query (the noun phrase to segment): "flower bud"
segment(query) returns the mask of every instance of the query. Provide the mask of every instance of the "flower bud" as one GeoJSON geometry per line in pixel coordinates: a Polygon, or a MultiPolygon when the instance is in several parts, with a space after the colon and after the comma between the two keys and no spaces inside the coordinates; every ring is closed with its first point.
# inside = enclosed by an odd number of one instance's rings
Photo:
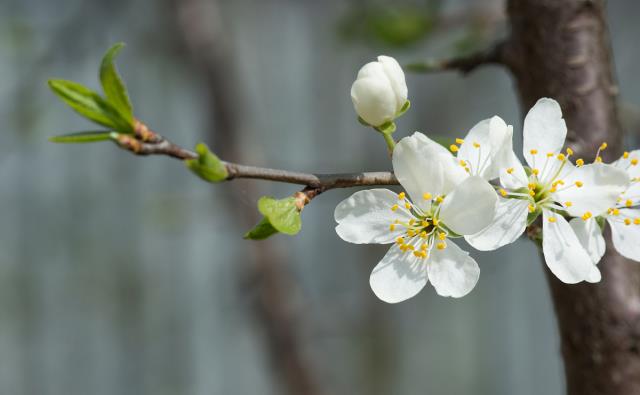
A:
{"type": "Polygon", "coordinates": [[[394,120],[406,104],[408,92],[403,71],[398,63],[394,58],[386,56],[379,56],[377,61],[365,64],[359,71],[356,79],[351,88],[351,97],[356,113],[366,122],[375,127],[382,125],[386,122],[394,120]]]}

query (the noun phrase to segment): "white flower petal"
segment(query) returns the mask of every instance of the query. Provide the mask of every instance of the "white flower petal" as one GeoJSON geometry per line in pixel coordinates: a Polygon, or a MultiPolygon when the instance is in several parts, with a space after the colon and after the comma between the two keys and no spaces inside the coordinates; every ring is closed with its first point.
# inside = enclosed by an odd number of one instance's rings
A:
{"type": "Polygon", "coordinates": [[[471,170],[472,174],[480,176],[487,180],[490,180],[498,177],[498,170],[500,166],[505,164],[508,159],[508,154],[512,147],[512,129],[506,125],[500,117],[495,116],[491,118],[481,121],[471,129],[460,146],[457,156],[458,160],[463,160],[467,162],[471,170]]]}
{"type": "Polygon", "coordinates": [[[443,183],[441,192],[438,194],[447,194],[457,186],[461,182],[466,179],[469,175],[460,164],[457,158],[452,155],[450,151],[438,143],[430,139],[422,133],[416,132],[411,136],[421,141],[419,142],[429,149],[424,152],[439,163],[442,168],[443,174],[443,183]]]}
{"type": "Polygon", "coordinates": [[[390,231],[390,225],[396,220],[405,222],[414,217],[402,208],[392,211],[391,207],[399,202],[397,194],[387,189],[370,189],[356,192],[348,198],[339,203],[334,212],[334,217],[337,223],[336,232],[345,241],[358,244],[367,243],[385,244],[393,242],[398,236],[402,235],[405,229],[399,224],[394,231],[390,231]]]}
{"type": "Polygon", "coordinates": [[[517,240],[523,233],[527,224],[528,209],[529,201],[518,199],[507,199],[499,197],[494,218],[491,224],[476,234],[465,236],[465,240],[472,246],[477,249],[483,251],[487,251],[494,250],[517,240]]]}
{"type": "Polygon", "coordinates": [[[530,151],[535,149],[539,152],[536,156],[538,160],[544,160],[546,154],[550,152],[557,153],[561,151],[565,141],[567,130],[565,122],[563,118],[560,106],[555,100],[547,98],[541,98],[530,110],[526,116],[524,121],[523,134],[523,146],[525,161],[532,167],[536,167],[537,163],[534,165],[533,157],[530,151]]]}
{"type": "Polygon", "coordinates": [[[546,263],[553,274],[564,283],[573,284],[583,281],[590,277],[593,265],[591,258],[578,239],[575,233],[567,221],[560,215],[554,213],[544,208],[543,213],[543,251],[546,263]],[[550,217],[555,218],[555,222],[549,222],[550,217]]]}
{"type": "Polygon", "coordinates": [[[524,169],[520,161],[512,150],[508,155],[508,164],[499,170],[500,184],[505,188],[512,189],[517,189],[527,187],[528,182],[528,178],[524,169]]]}
{"type": "Polygon", "coordinates": [[[441,250],[433,249],[431,253],[431,257],[427,263],[429,279],[437,292],[441,296],[458,298],[466,295],[474,288],[479,278],[480,273],[480,269],[475,260],[465,251],[459,248],[456,244],[451,241],[447,241],[447,247],[441,250]]]}
{"type": "Polygon", "coordinates": [[[394,91],[396,98],[396,112],[400,111],[406,102],[408,94],[408,89],[406,84],[404,72],[398,62],[392,57],[382,55],[377,57],[379,64],[382,65],[394,91]]]}
{"type": "Polygon", "coordinates": [[[386,77],[382,78],[366,77],[365,78],[357,79],[353,84],[351,88],[351,96],[355,111],[361,118],[369,124],[375,126],[379,126],[386,122],[395,118],[396,110],[396,98],[390,83],[386,77]]]}
{"type": "Polygon", "coordinates": [[[373,78],[378,79],[389,79],[382,64],[376,61],[372,61],[364,65],[358,72],[356,79],[373,78]]]}
{"type": "Polygon", "coordinates": [[[618,197],[627,187],[629,183],[628,178],[625,172],[613,166],[601,163],[595,163],[579,167],[577,167],[566,176],[562,178],[565,184],[564,186],[558,186],[559,190],[554,195],[554,200],[563,203],[569,201],[573,204],[567,208],[567,212],[572,216],[581,216],[588,211],[595,217],[605,212],[609,208],[614,206],[618,197]],[[575,186],[576,181],[582,183],[582,187],[575,186]]]}
{"type": "Polygon", "coordinates": [[[605,241],[600,228],[595,218],[591,218],[586,221],[580,218],[573,218],[569,223],[583,248],[585,249],[591,258],[594,265],[597,265],[604,254],[606,248],[605,241]]]}
{"type": "Polygon", "coordinates": [[[633,224],[627,225],[623,222],[623,218],[628,218],[632,219],[636,218],[640,218],[640,209],[620,209],[620,216],[609,216],[607,219],[612,231],[612,241],[615,248],[621,255],[629,259],[640,262],[640,226],[633,224]]]}
{"type": "Polygon", "coordinates": [[[393,245],[381,261],[376,266],[373,270],[370,277],[370,286],[378,298],[388,303],[398,303],[414,296],[427,284],[427,271],[425,266],[428,259],[417,258],[410,252],[403,253],[400,249],[398,245],[393,245]]]}
{"type": "Polygon", "coordinates": [[[393,153],[392,160],[394,172],[400,183],[407,192],[415,205],[426,211],[430,209],[431,201],[423,199],[423,194],[429,193],[434,197],[443,193],[444,177],[442,167],[438,159],[442,155],[438,154],[434,147],[423,140],[420,133],[414,133],[414,135],[401,139],[396,145],[393,153]]]}
{"type": "Polygon", "coordinates": [[[440,209],[439,219],[450,229],[454,232],[460,235],[468,235],[477,233],[489,225],[493,220],[496,208],[497,200],[497,195],[493,187],[485,180],[478,176],[471,176],[461,183],[448,195],[445,198],[440,209]]]}

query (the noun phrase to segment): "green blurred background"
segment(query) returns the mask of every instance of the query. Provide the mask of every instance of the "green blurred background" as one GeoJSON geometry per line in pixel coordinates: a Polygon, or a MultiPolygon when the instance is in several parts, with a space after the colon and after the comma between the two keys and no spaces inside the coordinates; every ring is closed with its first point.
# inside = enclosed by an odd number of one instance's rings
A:
{"type": "MultiPolygon", "coordinates": [[[[266,242],[247,242],[240,237],[257,220],[255,204],[260,195],[288,196],[297,190],[295,186],[252,180],[211,186],[191,175],[179,162],[162,157],[137,158],[106,143],[78,146],[48,144],[46,137],[91,127],[58,101],[45,84],[48,78],[72,79],[98,89],[97,69],[102,53],[117,40],[128,44],[119,59],[120,70],[129,87],[137,116],[158,132],[186,147],[205,140],[222,158],[254,165],[323,172],[391,169],[382,139],[357,123],[348,93],[358,68],[379,54],[393,55],[403,63],[466,53],[506,34],[503,1],[432,1],[156,0],[0,0],[0,206],[0,395],[194,394],[562,394],[564,384],[557,331],[543,271],[534,246],[524,240],[492,253],[472,252],[482,267],[480,282],[471,294],[460,300],[440,298],[429,285],[417,297],[398,305],[383,304],[369,290],[368,275],[386,247],[349,245],[334,233],[333,207],[355,190],[334,190],[319,197],[303,212],[303,230],[294,238],[278,236],[266,242]]],[[[511,79],[502,69],[484,68],[464,78],[454,73],[406,76],[413,108],[399,120],[397,138],[418,130],[434,136],[461,136],[479,120],[498,114],[514,126],[518,148],[522,122],[511,79]]],[[[629,0],[608,3],[625,126],[633,143],[637,125],[640,84],[637,75],[640,3],[629,0]]]]}

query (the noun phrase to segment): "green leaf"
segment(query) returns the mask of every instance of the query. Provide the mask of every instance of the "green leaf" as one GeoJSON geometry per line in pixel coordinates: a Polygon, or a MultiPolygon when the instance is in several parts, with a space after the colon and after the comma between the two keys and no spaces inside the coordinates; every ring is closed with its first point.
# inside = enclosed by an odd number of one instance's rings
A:
{"type": "Polygon", "coordinates": [[[62,135],[51,137],[49,139],[50,142],[59,143],[88,143],[104,141],[111,140],[111,131],[83,131],[83,132],[79,132],[62,135]]]}
{"type": "Polygon", "coordinates": [[[132,123],[123,118],[117,110],[106,101],[98,94],[90,89],[76,82],[63,80],[48,80],[49,85],[55,94],[63,100],[68,105],[81,115],[94,122],[120,132],[125,133],[133,133],[133,127],[132,123]]]}
{"type": "Polygon", "coordinates": [[[396,131],[396,126],[394,122],[392,121],[388,121],[377,127],[376,128],[380,133],[387,134],[391,134],[396,131]]]}
{"type": "Polygon", "coordinates": [[[244,237],[245,239],[258,240],[262,240],[267,238],[279,232],[271,225],[268,219],[263,217],[261,221],[252,229],[245,234],[244,237]]]}
{"type": "Polygon", "coordinates": [[[406,101],[400,110],[396,115],[396,117],[398,117],[404,114],[410,107],[410,102],[411,101],[407,100],[406,101]]]}
{"type": "Polygon", "coordinates": [[[198,155],[198,159],[189,159],[185,160],[185,165],[193,172],[201,178],[209,182],[217,182],[224,181],[228,176],[228,172],[225,166],[216,155],[212,153],[204,143],[200,143],[195,148],[198,155]]]}
{"type": "Polygon", "coordinates": [[[263,196],[258,203],[258,209],[267,219],[274,228],[278,231],[288,235],[295,235],[300,231],[301,227],[300,211],[296,205],[296,200],[294,197],[290,197],[278,200],[271,197],[263,196]]]}
{"type": "Polygon", "coordinates": [[[125,84],[118,73],[115,64],[115,60],[121,49],[126,45],[123,43],[117,43],[110,48],[104,55],[100,68],[100,79],[107,101],[119,112],[122,117],[130,123],[133,123],[133,110],[125,84]]]}

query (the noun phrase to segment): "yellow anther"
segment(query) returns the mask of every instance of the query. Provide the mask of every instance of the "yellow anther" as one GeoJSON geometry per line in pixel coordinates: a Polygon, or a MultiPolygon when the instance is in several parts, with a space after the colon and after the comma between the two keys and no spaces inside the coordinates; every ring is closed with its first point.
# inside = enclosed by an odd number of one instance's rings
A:
{"type": "Polygon", "coordinates": [[[460,166],[465,167],[466,167],[466,161],[462,160],[459,161],[460,166]]]}
{"type": "Polygon", "coordinates": [[[396,240],[396,243],[400,245],[404,244],[404,238],[400,236],[400,238],[399,236],[396,240]]]}
{"type": "Polygon", "coordinates": [[[627,207],[631,207],[633,204],[632,200],[628,199],[625,202],[625,206],[627,207]]]}
{"type": "Polygon", "coordinates": [[[630,153],[625,151],[623,154],[623,158],[626,159],[628,159],[629,155],[629,154],[630,153]]]}
{"type": "Polygon", "coordinates": [[[423,244],[420,246],[420,250],[422,251],[426,251],[428,247],[428,245],[427,244],[423,244]]]}
{"type": "Polygon", "coordinates": [[[534,195],[535,197],[535,191],[533,190],[529,190],[529,195],[533,197],[534,195]]]}
{"type": "Polygon", "coordinates": [[[579,167],[583,166],[584,164],[584,160],[580,158],[581,159],[577,159],[576,161],[576,165],[579,167]]]}
{"type": "Polygon", "coordinates": [[[408,202],[405,203],[405,208],[407,209],[411,209],[412,205],[411,207],[411,204],[408,202]]]}
{"type": "Polygon", "coordinates": [[[576,181],[575,184],[575,186],[579,188],[583,186],[584,185],[583,182],[579,181],[576,181]]]}
{"type": "Polygon", "coordinates": [[[556,186],[552,186],[549,190],[550,193],[555,193],[557,190],[556,186]]]}
{"type": "Polygon", "coordinates": [[[556,218],[554,217],[549,217],[548,220],[550,223],[554,223],[556,222],[556,218]]]}
{"type": "Polygon", "coordinates": [[[432,194],[427,192],[426,193],[422,193],[424,194],[422,195],[424,200],[430,200],[432,198],[432,194]]]}
{"type": "Polygon", "coordinates": [[[569,146],[566,150],[567,156],[570,156],[574,154],[574,152],[569,146]]]}
{"type": "Polygon", "coordinates": [[[570,207],[572,206],[572,202],[571,201],[567,201],[564,203],[565,207],[570,207]]]}
{"type": "Polygon", "coordinates": [[[535,183],[528,183],[527,187],[529,187],[527,188],[531,190],[535,189],[536,185],[535,183]]]}
{"type": "Polygon", "coordinates": [[[421,222],[421,226],[423,227],[427,227],[431,224],[428,221],[424,220],[422,221],[421,222]]]}
{"type": "Polygon", "coordinates": [[[420,232],[419,236],[423,239],[426,239],[427,237],[427,232],[425,231],[421,231],[423,232],[420,232]]]}
{"type": "Polygon", "coordinates": [[[437,227],[438,226],[440,221],[436,218],[433,218],[432,221],[433,225],[437,227]]]}
{"type": "Polygon", "coordinates": [[[554,153],[552,152],[548,152],[546,156],[549,158],[554,156],[554,153]]]}
{"type": "Polygon", "coordinates": [[[446,234],[442,232],[439,232],[438,234],[438,238],[439,240],[443,240],[443,242],[446,238],[446,234]]]}
{"type": "Polygon", "coordinates": [[[436,198],[436,202],[438,203],[442,203],[444,199],[443,198],[442,196],[437,196],[436,198]]]}
{"type": "Polygon", "coordinates": [[[585,221],[591,218],[592,217],[592,213],[588,211],[586,212],[582,215],[582,219],[585,221]]]}
{"type": "Polygon", "coordinates": [[[537,176],[539,175],[539,169],[535,168],[533,170],[532,168],[532,173],[537,176]]]}
{"type": "Polygon", "coordinates": [[[530,154],[533,155],[535,155],[539,152],[535,149],[531,149],[533,150],[530,150],[530,154]]]}
{"type": "Polygon", "coordinates": [[[457,145],[453,144],[451,145],[450,145],[449,149],[453,152],[455,153],[459,151],[459,147],[457,145]]]}
{"type": "Polygon", "coordinates": [[[439,242],[436,244],[436,248],[439,250],[442,250],[446,248],[446,243],[444,242],[439,242]]]}
{"type": "Polygon", "coordinates": [[[389,229],[390,231],[394,231],[395,229],[395,224],[390,224],[389,229]]]}
{"type": "Polygon", "coordinates": [[[602,163],[602,157],[600,156],[598,156],[596,157],[594,162],[597,163],[602,163]]]}
{"type": "Polygon", "coordinates": [[[557,185],[563,185],[565,184],[563,180],[557,180],[555,181],[557,185]]]}
{"type": "Polygon", "coordinates": [[[605,150],[608,146],[609,145],[605,142],[604,142],[600,145],[599,149],[601,150],[605,150]]]}
{"type": "Polygon", "coordinates": [[[464,139],[458,138],[455,139],[456,144],[460,144],[464,143],[464,139]]]}
{"type": "Polygon", "coordinates": [[[421,257],[422,253],[421,251],[415,251],[414,250],[413,255],[417,257],[421,257]]]}
{"type": "Polygon", "coordinates": [[[502,189],[499,189],[500,194],[504,197],[505,197],[509,194],[508,193],[505,189],[500,188],[502,189]]]}
{"type": "Polygon", "coordinates": [[[406,231],[407,235],[407,236],[411,237],[415,236],[416,232],[414,230],[410,229],[406,231]]]}
{"type": "Polygon", "coordinates": [[[566,158],[564,154],[563,153],[559,153],[557,156],[557,159],[561,161],[567,160],[566,159],[566,158]]]}
{"type": "Polygon", "coordinates": [[[408,247],[406,244],[401,244],[399,247],[399,248],[402,252],[406,252],[408,247]]]}
{"type": "Polygon", "coordinates": [[[415,219],[411,218],[409,221],[409,225],[412,226],[414,225],[415,221],[415,219]]]}
{"type": "Polygon", "coordinates": [[[470,173],[470,169],[467,167],[465,167],[464,170],[468,173],[470,173]]]}
{"type": "Polygon", "coordinates": [[[635,226],[636,225],[640,225],[640,218],[634,218],[633,222],[635,226]]]}
{"type": "Polygon", "coordinates": [[[396,204],[395,204],[391,207],[391,211],[395,211],[400,207],[396,204]]]}
{"type": "Polygon", "coordinates": [[[426,251],[421,251],[421,258],[427,258],[428,255],[426,251]]]}
{"type": "Polygon", "coordinates": [[[629,218],[625,218],[624,220],[624,224],[628,226],[629,224],[630,226],[632,222],[629,218]]]}
{"type": "Polygon", "coordinates": [[[400,192],[398,195],[398,199],[400,200],[404,200],[406,196],[405,192],[400,192]]]}
{"type": "Polygon", "coordinates": [[[535,205],[531,204],[529,204],[528,206],[528,210],[531,214],[532,213],[535,211],[535,205]]]}
{"type": "Polygon", "coordinates": [[[630,161],[631,165],[633,165],[634,166],[638,164],[638,160],[639,159],[635,158],[630,161]]]}
{"type": "Polygon", "coordinates": [[[614,216],[618,216],[620,212],[619,213],[619,209],[616,208],[612,210],[611,214],[614,216]]]}
{"type": "Polygon", "coordinates": [[[509,174],[512,174],[514,170],[514,168],[509,168],[505,171],[509,174]]]}
{"type": "Polygon", "coordinates": [[[479,148],[480,146],[480,144],[476,142],[473,142],[473,146],[476,148],[479,148]]]}

